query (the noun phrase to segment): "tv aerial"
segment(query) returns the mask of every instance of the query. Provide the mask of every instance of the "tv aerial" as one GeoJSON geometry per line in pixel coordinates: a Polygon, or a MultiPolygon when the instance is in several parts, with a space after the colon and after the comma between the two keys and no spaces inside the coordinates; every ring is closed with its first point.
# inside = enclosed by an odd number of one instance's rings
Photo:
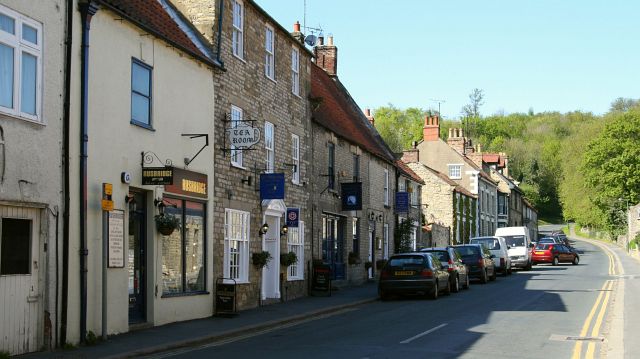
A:
{"type": "Polygon", "coordinates": [[[311,27],[306,27],[305,25],[304,30],[307,31],[307,29],[310,33],[309,35],[305,36],[304,41],[307,45],[312,47],[316,45],[318,42],[318,38],[323,36],[323,31],[321,27],[319,25],[317,28],[311,27]],[[316,31],[318,34],[318,36],[315,35],[316,31]]]}

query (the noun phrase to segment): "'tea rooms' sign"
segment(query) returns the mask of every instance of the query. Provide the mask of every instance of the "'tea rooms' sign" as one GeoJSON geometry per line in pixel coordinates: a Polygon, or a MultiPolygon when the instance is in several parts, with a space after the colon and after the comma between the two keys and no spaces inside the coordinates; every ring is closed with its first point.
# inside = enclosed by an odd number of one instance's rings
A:
{"type": "Polygon", "coordinates": [[[260,141],[260,132],[259,128],[249,126],[248,124],[241,122],[237,122],[236,127],[228,129],[229,134],[230,144],[236,148],[247,148],[252,146],[256,144],[260,141]]]}

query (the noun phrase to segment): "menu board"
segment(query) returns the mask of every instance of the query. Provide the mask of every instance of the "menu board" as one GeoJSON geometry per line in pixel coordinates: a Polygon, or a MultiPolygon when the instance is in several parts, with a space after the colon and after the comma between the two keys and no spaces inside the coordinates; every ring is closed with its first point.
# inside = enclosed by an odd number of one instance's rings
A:
{"type": "Polygon", "coordinates": [[[108,221],[108,268],[124,268],[124,211],[120,210],[114,210],[109,212],[108,221]]]}

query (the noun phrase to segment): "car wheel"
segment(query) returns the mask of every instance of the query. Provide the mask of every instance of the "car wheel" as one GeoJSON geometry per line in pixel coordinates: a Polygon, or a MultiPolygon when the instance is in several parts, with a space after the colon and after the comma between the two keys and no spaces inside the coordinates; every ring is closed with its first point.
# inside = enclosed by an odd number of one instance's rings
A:
{"type": "Polygon", "coordinates": [[[431,293],[431,299],[434,300],[438,299],[439,289],[439,285],[437,281],[436,281],[433,289],[431,293]]]}
{"type": "Polygon", "coordinates": [[[387,293],[381,290],[379,290],[379,297],[381,301],[388,301],[390,297],[387,293]]]}
{"type": "Polygon", "coordinates": [[[579,263],[579,257],[576,255],[573,260],[572,264],[574,265],[578,265],[579,263]]]}
{"type": "Polygon", "coordinates": [[[528,262],[528,263],[524,268],[525,271],[528,271],[532,269],[532,262],[528,262]]]}
{"type": "Polygon", "coordinates": [[[454,280],[454,282],[452,286],[452,291],[456,293],[458,293],[460,289],[460,285],[458,275],[455,275],[454,280]]]}
{"type": "Polygon", "coordinates": [[[552,263],[553,266],[557,266],[559,262],[558,257],[554,257],[552,263]]]}
{"type": "Polygon", "coordinates": [[[486,270],[482,272],[481,281],[482,284],[486,284],[488,281],[488,276],[486,270]]]}
{"type": "Polygon", "coordinates": [[[466,291],[467,290],[470,288],[470,281],[468,273],[467,273],[465,277],[466,278],[465,280],[465,284],[464,282],[463,287],[466,291]]]}
{"type": "Polygon", "coordinates": [[[450,295],[452,291],[452,285],[451,281],[447,280],[447,284],[444,293],[444,295],[450,295]]]}
{"type": "Polygon", "coordinates": [[[490,281],[495,281],[497,277],[497,275],[495,267],[493,268],[493,272],[490,278],[490,281]]]}

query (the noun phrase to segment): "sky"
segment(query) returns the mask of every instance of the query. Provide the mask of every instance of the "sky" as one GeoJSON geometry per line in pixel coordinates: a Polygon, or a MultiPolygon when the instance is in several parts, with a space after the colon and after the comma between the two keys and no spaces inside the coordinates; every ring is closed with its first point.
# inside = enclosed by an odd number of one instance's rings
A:
{"type": "MultiPolygon", "coordinates": [[[[612,101],[617,97],[639,98],[640,74],[640,23],[637,17],[640,12],[640,0],[465,0],[306,0],[306,27],[323,28],[324,36],[333,35],[338,51],[338,77],[361,107],[373,109],[391,104],[399,108],[414,107],[437,110],[439,99],[443,118],[449,119],[460,118],[462,106],[469,103],[469,95],[475,87],[484,91],[484,103],[479,111],[485,116],[500,113],[560,111],[565,112],[578,110],[598,114],[607,112],[612,101]]],[[[259,5],[284,27],[292,31],[295,21],[305,24],[305,0],[255,0],[259,5]]]]}

